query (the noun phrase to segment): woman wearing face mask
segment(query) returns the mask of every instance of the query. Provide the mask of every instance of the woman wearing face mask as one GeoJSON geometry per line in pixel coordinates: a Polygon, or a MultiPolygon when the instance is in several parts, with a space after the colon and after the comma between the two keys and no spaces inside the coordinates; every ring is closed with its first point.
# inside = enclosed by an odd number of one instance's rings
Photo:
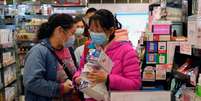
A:
{"type": "Polygon", "coordinates": [[[84,34],[85,26],[86,26],[84,22],[84,21],[81,16],[76,16],[78,17],[75,17],[74,21],[76,29],[75,34],[75,38],[76,38],[75,42],[75,46],[76,48],[84,44],[87,39],[88,41],[88,37],[86,37],[82,34],[84,34]]]}
{"type": "MultiPolygon", "coordinates": [[[[106,86],[111,90],[119,91],[138,90],[140,89],[141,85],[141,77],[139,64],[139,60],[136,52],[133,48],[130,41],[122,39],[120,40],[114,35],[119,35],[126,34],[128,30],[122,29],[121,28],[121,27],[117,20],[110,11],[103,9],[101,9],[96,12],[94,16],[91,17],[89,24],[90,31],[91,41],[86,47],[84,51],[85,51],[82,60],[81,58],[80,68],[78,72],[74,75],[74,80],[79,86],[80,82],[80,73],[84,65],[87,61],[86,58],[86,54],[89,47],[89,46],[102,47],[106,54],[110,57],[113,62],[113,67],[111,73],[109,74],[101,70],[93,70],[93,72],[89,73],[88,78],[91,81],[97,83],[101,83],[105,82],[106,86]]],[[[91,98],[85,100],[89,101],[93,101],[95,100],[91,98]]]]}
{"type": "Polygon", "coordinates": [[[24,78],[25,94],[25,100],[28,101],[69,101],[70,95],[74,87],[73,86],[71,80],[72,75],[73,75],[76,70],[75,66],[72,63],[72,59],[69,60],[69,55],[67,54],[71,54],[64,47],[65,44],[73,34],[75,30],[74,26],[73,25],[73,19],[70,15],[64,14],[53,14],[48,20],[48,22],[42,24],[39,29],[37,36],[39,41],[39,43],[32,48],[28,53],[25,62],[24,78]]]}
{"type": "Polygon", "coordinates": [[[86,37],[82,34],[84,34],[85,26],[86,26],[83,19],[81,18],[83,17],[77,16],[74,20],[75,25],[76,29],[75,34],[76,39],[75,42],[75,46],[76,48],[74,53],[75,55],[77,64],[79,65],[80,59],[82,55],[84,48],[84,44],[88,39],[88,37],[86,37]]]}

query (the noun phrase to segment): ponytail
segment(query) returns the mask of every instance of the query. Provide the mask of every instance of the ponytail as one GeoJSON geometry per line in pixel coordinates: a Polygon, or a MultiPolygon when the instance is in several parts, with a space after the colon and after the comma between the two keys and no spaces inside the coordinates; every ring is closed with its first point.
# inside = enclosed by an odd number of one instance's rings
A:
{"type": "Polygon", "coordinates": [[[42,23],[39,28],[37,34],[37,39],[38,41],[45,38],[50,38],[52,35],[56,27],[57,28],[59,26],[60,26],[64,29],[67,30],[73,27],[73,20],[72,16],[71,16],[67,14],[54,14],[50,16],[48,20],[48,22],[42,23]]]}
{"type": "Polygon", "coordinates": [[[48,33],[50,33],[49,26],[48,22],[44,22],[46,23],[42,23],[39,28],[37,34],[37,39],[40,40],[45,38],[49,38],[51,34],[48,33]]]}

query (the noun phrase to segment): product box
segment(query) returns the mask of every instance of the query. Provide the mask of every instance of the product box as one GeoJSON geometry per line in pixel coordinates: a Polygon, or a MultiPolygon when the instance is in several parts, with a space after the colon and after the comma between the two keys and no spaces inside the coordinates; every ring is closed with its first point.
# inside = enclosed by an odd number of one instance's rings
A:
{"type": "Polygon", "coordinates": [[[4,83],[6,86],[16,79],[16,67],[15,66],[12,66],[5,68],[4,73],[4,83]]]}
{"type": "Polygon", "coordinates": [[[163,53],[167,53],[167,43],[165,42],[158,42],[158,52],[159,54],[163,53]]]}
{"type": "Polygon", "coordinates": [[[146,56],[146,63],[149,64],[156,64],[157,62],[157,57],[158,57],[157,53],[147,53],[146,56]]]}
{"type": "Polygon", "coordinates": [[[16,88],[14,87],[9,87],[5,88],[5,100],[8,101],[14,101],[16,96],[16,88]]]}
{"type": "Polygon", "coordinates": [[[156,24],[154,25],[153,26],[153,34],[157,34],[162,35],[170,34],[171,32],[171,25],[169,24],[156,24]]]}
{"type": "Polygon", "coordinates": [[[192,15],[194,16],[190,16],[188,19],[188,42],[198,48],[201,47],[200,41],[201,39],[201,16],[200,16],[192,15]]]}
{"type": "Polygon", "coordinates": [[[167,15],[166,19],[169,21],[182,21],[183,13],[181,8],[178,8],[166,7],[167,15]]]}
{"type": "Polygon", "coordinates": [[[157,52],[158,50],[158,43],[156,42],[149,42],[148,40],[147,45],[147,51],[150,52],[157,52]]]}
{"type": "Polygon", "coordinates": [[[156,80],[166,80],[166,68],[162,65],[156,65],[156,80]]]}
{"type": "Polygon", "coordinates": [[[170,41],[171,39],[170,35],[154,35],[153,38],[154,41],[170,41]]]}
{"type": "Polygon", "coordinates": [[[0,44],[11,43],[13,42],[13,34],[11,29],[0,29],[0,44]]]}
{"type": "Polygon", "coordinates": [[[158,57],[158,63],[161,64],[166,64],[167,62],[167,54],[159,54],[158,57]]]}
{"type": "Polygon", "coordinates": [[[155,81],[155,67],[149,66],[145,67],[145,68],[143,72],[143,81],[155,81]]]}

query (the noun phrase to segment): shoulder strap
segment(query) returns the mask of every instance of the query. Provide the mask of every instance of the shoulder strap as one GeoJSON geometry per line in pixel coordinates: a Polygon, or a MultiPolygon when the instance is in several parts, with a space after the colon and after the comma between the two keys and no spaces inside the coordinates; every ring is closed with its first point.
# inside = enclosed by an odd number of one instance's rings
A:
{"type": "Polygon", "coordinates": [[[72,75],[70,71],[66,65],[64,62],[63,64],[63,62],[56,54],[51,48],[47,46],[48,45],[43,42],[40,43],[40,44],[47,48],[55,57],[58,61],[60,65],[62,65],[65,72],[69,79],[72,80],[72,75]]]}
{"type": "Polygon", "coordinates": [[[71,47],[68,48],[72,58],[74,63],[76,67],[77,68],[78,68],[77,61],[76,63],[76,58],[74,53],[74,49],[71,47]]]}

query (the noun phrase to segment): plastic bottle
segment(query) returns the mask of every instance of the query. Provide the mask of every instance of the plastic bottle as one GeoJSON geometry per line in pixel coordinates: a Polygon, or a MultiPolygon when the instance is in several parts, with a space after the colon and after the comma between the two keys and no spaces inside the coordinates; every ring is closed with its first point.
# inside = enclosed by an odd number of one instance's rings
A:
{"type": "Polygon", "coordinates": [[[198,82],[196,88],[196,95],[201,97],[201,74],[199,74],[198,82]]]}

